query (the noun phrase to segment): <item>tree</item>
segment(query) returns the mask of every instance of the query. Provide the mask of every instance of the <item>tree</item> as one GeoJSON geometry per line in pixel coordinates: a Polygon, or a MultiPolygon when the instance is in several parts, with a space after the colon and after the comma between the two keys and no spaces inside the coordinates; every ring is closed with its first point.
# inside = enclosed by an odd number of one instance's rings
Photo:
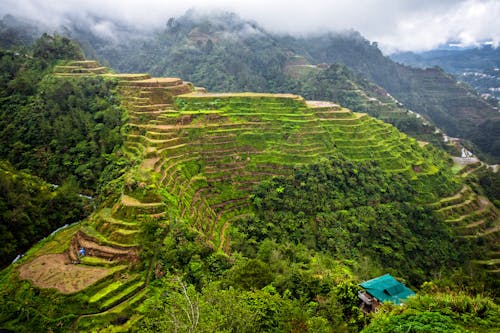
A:
{"type": "Polygon", "coordinates": [[[34,57],[40,58],[47,61],[52,62],[56,60],[61,60],[65,59],[70,60],[83,60],[84,58],[82,51],[76,43],[70,39],[56,34],[52,36],[45,33],[35,42],[33,50],[34,57]]]}

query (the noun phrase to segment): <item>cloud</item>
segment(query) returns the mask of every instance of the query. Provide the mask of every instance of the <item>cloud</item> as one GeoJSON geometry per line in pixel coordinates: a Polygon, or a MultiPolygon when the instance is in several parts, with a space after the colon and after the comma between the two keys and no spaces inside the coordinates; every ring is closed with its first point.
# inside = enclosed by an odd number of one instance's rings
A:
{"type": "Polygon", "coordinates": [[[391,31],[386,31],[377,36],[386,51],[403,50],[428,50],[451,41],[462,46],[476,46],[487,40],[491,41],[494,46],[498,48],[500,41],[500,7],[500,2],[495,0],[485,1],[470,0],[458,3],[445,10],[434,12],[419,12],[411,14],[396,21],[395,29],[391,31]]]}
{"type": "Polygon", "coordinates": [[[181,16],[187,9],[195,8],[201,11],[220,10],[233,11],[245,18],[255,20],[266,28],[276,32],[303,34],[325,31],[341,31],[351,29],[357,30],[371,41],[377,41],[386,52],[398,50],[427,50],[449,41],[465,45],[473,45],[485,40],[491,40],[495,46],[500,43],[500,2],[496,0],[404,0],[399,1],[377,0],[286,0],[250,0],[189,0],[177,1],[151,0],[88,0],[84,1],[58,0],[3,0],[0,4],[0,14],[10,14],[39,20],[46,24],[54,26],[67,24],[74,19],[92,21],[96,30],[109,35],[113,26],[112,21],[118,21],[143,29],[163,27],[169,18],[181,16]],[[95,17],[99,18],[99,22],[95,22],[95,17]]]}

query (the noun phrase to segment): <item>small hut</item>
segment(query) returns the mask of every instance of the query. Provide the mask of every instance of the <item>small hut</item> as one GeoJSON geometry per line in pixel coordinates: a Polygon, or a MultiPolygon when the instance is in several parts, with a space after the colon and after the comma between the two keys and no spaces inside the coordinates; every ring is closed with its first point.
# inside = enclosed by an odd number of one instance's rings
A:
{"type": "Polygon", "coordinates": [[[391,302],[400,305],[410,296],[415,295],[415,292],[414,292],[403,284],[399,282],[389,274],[385,274],[385,275],[366,281],[360,284],[364,291],[359,291],[358,296],[362,302],[360,307],[365,312],[370,312],[375,310],[380,303],[385,302],[391,302]]]}

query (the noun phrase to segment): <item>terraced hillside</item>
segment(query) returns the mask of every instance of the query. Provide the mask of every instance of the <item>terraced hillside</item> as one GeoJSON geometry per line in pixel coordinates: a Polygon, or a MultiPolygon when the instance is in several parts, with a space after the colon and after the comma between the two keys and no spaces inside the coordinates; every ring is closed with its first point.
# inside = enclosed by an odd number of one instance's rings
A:
{"type": "MultiPolygon", "coordinates": [[[[485,197],[476,193],[473,188],[475,184],[472,181],[471,185],[466,185],[454,195],[440,200],[432,205],[443,219],[452,226],[456,233],[462,240],[480,245],[483,249],[482,253],[477,254],[478,259],[472,262],[478,267],[484,268],[487,273],[492,275],[497,279],[500,272],[500,260],[499,256],[500,250],[499,244],[500,240],[500,221],[498,209],[485,197]]],[[[486,167],[481,163],[476,163],[465,167],[460,173],[462,178],[467,179],[480,169],[486,167]]]]}
{"type": "Polygon", "coordinates": [[[216,248],[229,250],[229,243],[225,233],[232,220],[248,213],[248,195],[250,187],[267,177],[286,174],[298,163],[308,163],[319,157],[324,157],[339,151],[352,160],[376,160],[388,172],[410,173],[415,179],[435,173],[438,169],[425,162],[425,153],[418,148],[418,144],[392,127],[365,115],[354,113],[335,104],[320,102],[306,102],[296,95],[239,94],[211,94],[195,92],[190,94],[178,96],[175,100],[175,110],[159,115],[147,123],[131,123],[132,133],[128,146],[141,149],[145,156],[143,168],[150,167],[155,173],[160,173],[158,187],[168,190],[176,198],[183,198],[175,203],[181,218],[188,219],[206,234],[216,248]]]}
{"type": "Polygon", "coordinates": [[[60,233],[31,252],[19,267],[20,277],[41,288],[54,288],[82,307],[75,310],[76,317],[67,318],[76,330],[85,330],[99,322],[113,330],[126,330],[141,317],[137,307],[146,295],[148,282],[154,266],[154,258],[145,263],[141,258],[141,234],[146,224],[152,221],[164,227],[177,219],[185,220],[205,235],[213,249],[229,253],[231,249],[228,230],[235,221],[252,213],[249,197],[253,185],[273,176],[290,174],[296,165],[310,163],[320,158],[339,153],[354,161],[375,160],[384,171],[408,176],[414,183],[421,201],[429,202],[465,237],[490,237],[498,232],[498,215],[489,202],[465,187],[452,197],[436,202],[439,198],[428,190],[430,184],[440,182],[445,165],[435,164],[431,150],[387,124],[361,113],[356,113],[329,102],[306,101],[298,95],[241,93],[225,94],[209,93],[177,78],[152,78],[146,74],[114,74],[93,61],[75,61],[56,67],[56,75],[62,79],[93,75],[98,75],[118,81],[123,104],[128,111],[129,120],[123,152],[136,164],[124,175],[124,186],[118,200],[111,206],[99,208],[89,219],[60,233]],[[119,323],[123,316],[130,318],[124,326],[119,323]]]}

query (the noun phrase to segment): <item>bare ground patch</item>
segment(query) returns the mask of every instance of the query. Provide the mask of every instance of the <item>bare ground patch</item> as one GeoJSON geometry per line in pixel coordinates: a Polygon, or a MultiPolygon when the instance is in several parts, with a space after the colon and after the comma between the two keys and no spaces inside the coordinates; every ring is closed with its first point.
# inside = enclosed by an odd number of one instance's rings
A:
{"type": "Polygon", "coordinates": [[[82,290],[108,275],[116,271],[116,266],[115,269],[71,264],[68,257],[64,252],[57,254],[49,254],[38,257],[32,261],[26,263],[19,267],[20,277],[23,279],[29,280],[36,286],[42,288],[54,288],[64,294],[73,293],[82,290]]]}

